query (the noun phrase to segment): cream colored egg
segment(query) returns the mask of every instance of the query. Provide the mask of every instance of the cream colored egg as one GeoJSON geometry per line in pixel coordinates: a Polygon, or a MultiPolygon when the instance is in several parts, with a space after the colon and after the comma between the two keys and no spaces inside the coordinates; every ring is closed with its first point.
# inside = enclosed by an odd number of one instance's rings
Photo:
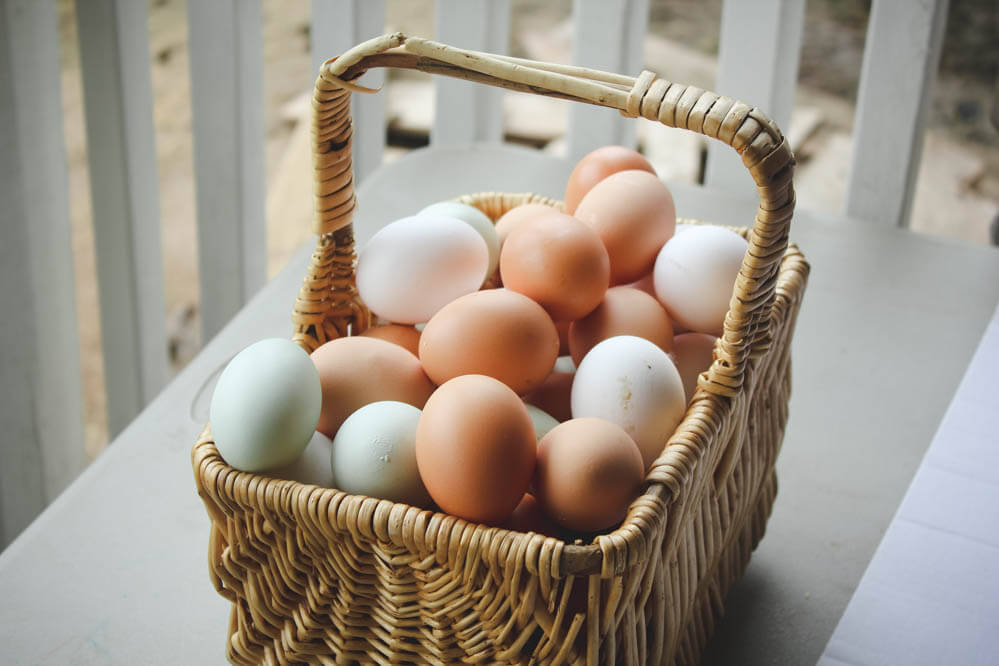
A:
{"type": "Polygon", "coordinates": [[[428,321],[440,308],[462,295],[477,291],[487,276],[489,253],[485,240],[470,225],[456,218],[436,215],[423,215],[396,221],[379,230],[360,251],[356,273],[356,283],[361,298],[373,313],[391,322],[402,324],[414,324],[428,321]]]}
{"type": "Polygon", "coordinates": [[[672,317],[683,329],[717,336],[721,334],[725,316],[729,308],[735,282],[748,247],[747,241],[737,234],[725,228],[709,225],[692,225],[689,229],[672,237],[660,250],[654,269],[654,282],[656,295],[672,317]]]}
{"type": "Polygon", "coordinates": [[[483,239],[487,245],[489,256],[489,264],[487,276],[492,276],[498,267],[500,254],[500,241],[494,224],[482,211],[473,206],[453,201],[443,201],[431,205],[421,210],[418,216],[433,215],[440,215],[457,218],[470,225],[483,239]]]}
{"type": "Polygon", "coordinates": [[[646,470],[662,452],[667,442],[684,415],[686,404],[683,385],[678,371],[666,352],[650,341],[633,336],[616,336],[603,341],[592,348],[582,360],[573,380],[571,391],[571,410],[573,418],[597,417],[620,426],[638,445],[646,470]]]}

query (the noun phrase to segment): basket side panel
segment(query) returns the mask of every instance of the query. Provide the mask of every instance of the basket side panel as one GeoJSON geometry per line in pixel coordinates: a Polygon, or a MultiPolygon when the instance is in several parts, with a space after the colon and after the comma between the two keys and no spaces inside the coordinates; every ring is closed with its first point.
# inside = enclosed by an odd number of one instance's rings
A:
{"type": "MultiPolygon", "coordinates": [[[[679,638],[675,652],[667,655],[671,663],[694,664],[699,662],[702,651],[724,611],[723,600],[728,591],[742,576],[754,550],[761,540],[776,497],[777,487],[775,464],[783,439],[791,387],[790,345],[808,269],[797,248],[790,248],[785,258],[770,327],[773,341],[770,351],[758,358],[750,386],[734,400],[733,436],[742,438],[737,461],[726,476],[714,476],[705,490],[711,501],[701,502],[701,510],[688,530],[688,538],[697,543],[697,535],[712,533],[717,547],[710,549],[693,548],[699,554],[704,553],[706,560],[700,563],[698,582],[687,599],[688,615],[680,625],[688,628],[679,638]]],[[[716,471],[725,471],[726,467],[720,463],[716,471]]]]}
{"type": "Polygon", "coordinates": [[[724,596],[741,577],[753,551],[761,539],[776,496],[775,465],[786,425],[790,392],[790,343],[809,268],[794,246],[785,255],[768,329],[773,343],[769,350],[753,359],[743,389],[710,413],[717,426],[706,453],[688,479],[687,491],[671,505],[669,519],[659,555],[662,563],[651,576],[648,596],[637,596],[634,614],[624,614],[625,622],[634,622],[634,629],[619,625],[613,639],[618,644],[602,653],[645,655],[640,663],[696,664],[723,611],[724,596]]]}
{"type": "MultiPolygon", "coordinates": [[[[507,533],[450,523],[440,529],[452,529],[452,547],[443,552],[425,552],[350,530],[333,530],[303,519],[285,520],[251,503],[215,503],[207,491],[202,496],[214,505],[210,569],[219,592],[234,602],[226,654],[233,663],[391,663],[520,662],[525,654],[545,655],[541,662],[578,660],[583,651],[586,617],[586,582],[554,579],[525,567],[525,554],[545,541],[540,537],[514,539],[500,536],[507,533]]],[[[309,504],[329,504],[319,510],[336,513],[348,502],[341,493],[314,490],[309,504]]]]}

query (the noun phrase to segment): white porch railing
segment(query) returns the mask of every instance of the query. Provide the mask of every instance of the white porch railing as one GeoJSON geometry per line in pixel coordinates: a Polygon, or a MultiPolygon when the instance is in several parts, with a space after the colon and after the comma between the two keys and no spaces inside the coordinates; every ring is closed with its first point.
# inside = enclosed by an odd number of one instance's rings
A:
{"type": "MultiPolygon", "coordinates": [[[[0,261],[0,542],[5,546],[84,466],[80,371],[69,220],[66,154],[62,132],[58,29],[54,0],[0,0],[0,208],[4,219],[0,261]]],[[[77,6],[96,243],[109,424],[112,436],[124,427],[167,381],[163,283],[146,4],[127,0],[78,0],[77,6]]],[[[261,0],[202,0],[187,3],[204,340],[217,332],[265,280],[265,168],[262,78],[261,0]]],[[[875,0],[859,97],[853,177],[845,210],[894,225],[905,224],[918,161],[927,95],[935,74],[947,1],[875,0]]],[[[717,90],[757,104],[786,127],[793,95],[805,0],[762,0],[750,3],[732,1],[724,3],[717,90]]],[[[574,0],[575,63],[634,74],[641,69],[641,44],[647,29],[649,0],[574,0]]],[[[433,144],[500,141],[503,122],[495,91],[436,77],[438,112],[431,136],[433,144]]],[[[385,30],[384,0],[312,0],[313,65],[385,30]]],[[[509,41],[510,0],[438,0],[436,28],[440,40],[479,50],[505,52],[509,41]]],[[[606,143],[634,144],[634,124],[607,110],[572,105],[568,153],[573,158],[606,143]]],[[[385,95],[354,96],[355,166],[360,180],[380,164],[385,142],[385,95]]],[[[708,185],[744,187],[745,169],[724,150],[719,157],[709,154],[708,185]]],[[[368,85],[380,85],[384,73],[372,73],[368,85]]]]}

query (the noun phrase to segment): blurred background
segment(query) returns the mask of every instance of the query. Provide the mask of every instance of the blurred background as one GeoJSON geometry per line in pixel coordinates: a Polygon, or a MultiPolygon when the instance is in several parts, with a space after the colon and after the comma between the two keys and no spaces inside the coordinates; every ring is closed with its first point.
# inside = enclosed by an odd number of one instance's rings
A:
{"type": "MultiPolygon", "coordinates": [[[[910,224],[914,232],[985,244],[994,242],[992,223],[999,211],[999,136],[995,128],[999,66],[999,8],[994,0],[951,0],[910,224]]],[[[162,229],[161,233],[171,373],[178,372],[200,349],[198,256],[192,147],[188,26],[184,0],[152,0],[148,9],[162,229]]],[[[870,0],[808,0],[794,109],[790,126],[784,128],[799,161],[796,182],[799,207],[830,212],[841,211],[851,150],[851,134],[870,0]]],[[[309,97],[315,77],[310,54],[310,2],[306,0],[263,0],[264,84],[267,142],[267,226],[268,276],[273,276],[310,235],[312,180],[308,138],[309,97]]],[[[89,459],[98,455],[108,440],[88,168],[75,2],[58,0],[65,135],[68,155],[76,295],[81,347],[86,445],[89,459]]],[[[713,89],[720,27],[721,0],[651,0],[648,37],[644,46],[645,67],[673,80],[713,89]]],[[[554,62],[569,62],[571,0],[512,0],[511,55],[554,62]]],[[[427,143],[435,99],[428,77],[391,71],[387,83],[387,161],[427,143]]],[[[566,104],[508,93],[504,102],[506,140],[557,153],[564,150],[566,104]]],[[[699,182],[703,177],[703,140],[686,132],[664,137],[639,133],[640,147],[666,181],[699,182]]],[[[434,38],[432,0],[388,1],[386,30],[434,38]]]]}

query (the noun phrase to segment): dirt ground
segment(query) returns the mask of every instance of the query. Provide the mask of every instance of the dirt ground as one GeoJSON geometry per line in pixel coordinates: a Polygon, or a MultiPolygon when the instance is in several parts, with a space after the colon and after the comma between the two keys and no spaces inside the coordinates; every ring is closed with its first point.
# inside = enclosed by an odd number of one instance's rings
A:
{"type": "MultiPolygon", "coordinates": [[[[951,0],[949,21],[915,204],[914,229],[987,243],[987,224],[999,210],[999,136],[988,120],[996,100],[999,71],[999,13],[994,0],[951,0]],[[963,218],[958,226],[939,223],[963,218]]],[[[191,136],[186,14],[184,0],[152,0],[149,15],[166,299],[173,367],[178,370],[198,350],[198,271],[191,136]]],[[[817,124],[800,150],[799,205],[835,211],[842,199],[849,156],[853,106],[870,3],[859,0],[810,0],[807,4],[797,103],[817,124]]],[[[309,0],[262,0],[269,192],[268,225],[269,270],[272,275],[285,263],[291,251],[309,236],[309,222],[272,203],[282,196],[308,196],[309,168],[294,103],[315,81],[310,62],[309,0]]],[[[86,148],[74,4],[71,0],[59,0],[63,71],[62,86],[70,180],[77,301],[80,325],[88,454],[95,457],[107,442],[102,360],[86,148]]],[[[711,74],[717,49],[721,0],[651,0],[649,34],[684,57],[666,63],[675,81],[711,74]]],[[[513,0],[511,54],[532,56],[531,36],[552,47],[546,37],[570,16],[571,1],[513,0]]],[[[386,28],[433,36],[433,2],[388,0],[386,28]]]]}

